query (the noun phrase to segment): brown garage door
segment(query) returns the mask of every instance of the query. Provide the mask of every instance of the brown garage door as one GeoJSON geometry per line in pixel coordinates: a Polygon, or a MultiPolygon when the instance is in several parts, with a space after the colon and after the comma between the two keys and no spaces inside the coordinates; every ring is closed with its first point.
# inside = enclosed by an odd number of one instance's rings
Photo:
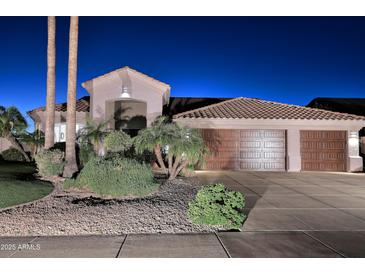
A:
{"type": "Polygon", "coordinates": [[[300,131],[301,143],[301,162],[302,170],[313,171],[317,170],[322,171],[346,171],[346,131],[300,131]]]}
{"type": "Polygon", "coordinates": [[[210,151],[210,155],[207,159],[204,169],[230,169],[253,170],[268,170],[281,171],[285,170],[285,155],[286,147],[284,130],[249,130],[227,129],[202,129],[201,132],[204,140],[210,151]]]}

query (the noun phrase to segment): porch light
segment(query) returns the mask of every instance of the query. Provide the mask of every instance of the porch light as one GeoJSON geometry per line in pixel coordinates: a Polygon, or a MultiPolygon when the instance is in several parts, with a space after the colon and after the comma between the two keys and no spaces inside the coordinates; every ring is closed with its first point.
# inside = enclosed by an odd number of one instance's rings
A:
{"type": "Polygon", "coordinates": [[[122,88],[122,92],[120,97],[123,98],[131,98],[130,92],[128,88],[129,87],[123,86],[122,88]]]}
{"type": "Polygon", "coordinates": [[[131,80],[128,74],[128,71],[126,70],[121,73],[122,87],[122,91],[120,97],[126,99],[132,98],[131,97],[132,87],[131,80]]]}
{"type": "Polygon", "coordinates": [[[358,132],[350,132],[349,137],[349,144],[351,147],[355,147],[359,145],[359,137],[358,132]]]}

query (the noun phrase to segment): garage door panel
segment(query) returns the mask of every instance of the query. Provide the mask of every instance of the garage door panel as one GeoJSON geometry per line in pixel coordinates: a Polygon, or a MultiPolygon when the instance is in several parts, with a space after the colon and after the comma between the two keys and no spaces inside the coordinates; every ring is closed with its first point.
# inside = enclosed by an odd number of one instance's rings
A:
{"type": "Polygon", "coordinates": [[[238,164],[236,160],[237,159],[223,159],[219,160],[213,159],[215,160],[207,160],[204,168],[207,169],[217,170],[224,169],[234,169],[232,170],[238,169],[238,164]]]}
{"type": "Polygon", "coordinates": [[[281,149],[285,148],[285,141],[283,140],[276,141],[270,140],[272,141],[264,141],[264,148],[277,148],[281,149]]]}
{"type": "Polygon", "coordinates": [[[281,130],[237,130],[233,129],[229,130],[215,129],[202,129],[202,135],[207,145],[212,152],[206,163],[206,169],[232,169],[255,170],[286,170],[285,158],[286,154],[285,131],[281,130]],[[220,145],[216,145],[218,142],[220,145]]]}
{"type": "Polygon", "coordinates": [[[240,148],[244,149],[248,149],[253,148],[251,149],[256,149],[260,148],[262,144],[261,145],[261,141],[241,141],[240,144],[240,148]]]}
{"type": "Polygon", "coordinates": [[[300,131],[301,143],[301,148],[302,170],[346,171],[346,161],[347,155],[346,146],[346,131],[300,131]]]}
{"type": "Polygon", "coordinates": [[[285,152],[264,152],[264,158],[267,159],[284,159],[285,157],[285,152]]]}

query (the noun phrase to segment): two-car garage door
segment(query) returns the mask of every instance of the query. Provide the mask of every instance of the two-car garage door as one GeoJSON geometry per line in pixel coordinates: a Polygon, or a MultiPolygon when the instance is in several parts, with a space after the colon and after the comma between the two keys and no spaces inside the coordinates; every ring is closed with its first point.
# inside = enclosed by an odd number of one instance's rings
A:
{"type": "Polygon", "coordinates": [[[201,131],[204,140],[210,151],[210,155],[207,159],[205,169],[218,169],[263,170],[271,170],[280,171],[285,170],[285,153],[286,149],[285,140],[285,130],[250,130],[228,129],[202,129],[201,131]]]}
{"type": "MultiPolygon", "coordinates": [[[[286,170],[286,135],[285,130],[269,130],[261,129],[257,130],[223,129],[201,129],[202,136],[210,151],[210,155],[206,160],[205,169],[221,170],[221,169],[244,170],[261,170],[282,171],[286,170]]],[[[302,130],[300,133],[300,148],[301,154],[302,170],[342,171],[346,171],[346,131],[324,131],[302,130]]]]}

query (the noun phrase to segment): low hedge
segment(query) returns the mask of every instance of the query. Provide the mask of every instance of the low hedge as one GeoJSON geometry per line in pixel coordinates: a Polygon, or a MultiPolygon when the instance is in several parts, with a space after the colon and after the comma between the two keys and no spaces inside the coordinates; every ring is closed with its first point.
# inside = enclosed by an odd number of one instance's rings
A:
{"type": "Polygon", "coordinates": [[[57,176],[62,174],[65,165],[64,158],[64,154],[61,150],[55,149],[51,150],[45,150],[35,155],[35,160],[37,165],[38,171],[38,173],[42,176],[57,176]]]}
{"type": "Polygon", "coordinates": [[[1,155],[3,157],[0,157],[1,158],[5,161],[14,161],[23,162],[26,160],[22,153],[18,150],[12,147],[2,152],[1,155]]]}
{"type": "Polygon", "coordinates": [[[194,200],[189,203],[188,212],[189,219],[194,223],[198,224],[221,225],[228,229],[240,229],[245,218],[244,214],[240,212],[244,207],[245,203],[243,195],[239,192],[227,190],[223,184],[214,184],[216,185],[203,186],[198,192],[194,200]]]}
{"type": "Polygon", "coordinates": [[[64,188],[67,189],[74,188],[87,190],[102,196],[110,197],[133,196],[145,196],[158,189],[159,184],[155,182],[151,168],[132,159],[118,157],[108,158],[95,157],[89,160],[78,176],[75,180],[67,180],[64,184],[64,188]]]}

